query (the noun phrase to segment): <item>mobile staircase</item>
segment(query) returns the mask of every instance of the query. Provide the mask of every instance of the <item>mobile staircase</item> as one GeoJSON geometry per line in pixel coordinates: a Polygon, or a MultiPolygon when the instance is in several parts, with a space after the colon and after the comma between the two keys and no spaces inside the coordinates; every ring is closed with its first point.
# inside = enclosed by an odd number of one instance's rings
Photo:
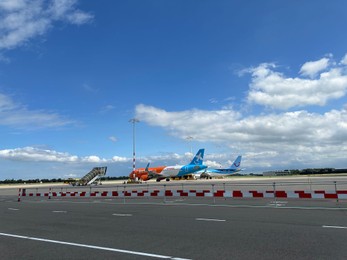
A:
{"type": "Polygon", "coordinates": [[[76,182],[75,183],[76,186],[84,186],[93,184],[96,180],[106,175],[107,167],[94,167],[92,170],[79,180],[76,182]]]}

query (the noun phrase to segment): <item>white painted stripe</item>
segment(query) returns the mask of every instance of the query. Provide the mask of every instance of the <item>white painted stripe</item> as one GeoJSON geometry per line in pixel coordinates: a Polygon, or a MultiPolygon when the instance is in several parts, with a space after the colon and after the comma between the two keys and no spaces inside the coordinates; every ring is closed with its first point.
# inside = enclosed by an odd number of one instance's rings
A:
{"type": "Polygon", "coordinates": [[[17,211],[20,209],[12,208],[8,208],[8,210],[17,211]]]}
{"type": "Polygon", "coordinates": [[[115,216],[124,217],[129,217],[133,215],[131,214],[119,214],[115,213],[111,215],[115,216]]]}
{"type": "Polygon", "coordinates": [[[67,211],[51,211],[54,213],[67,213],[67,211]]]}
{"type": "Polygon", "coordinates": [[[200,218],[196,218],[197,221],[211,221],[220,222],[224,222],[227,220],[219,219],[214,219],[200,218]]]}
{"type": "Polygon", "coordinates": [[[324,225],[321,227],[326,228],[342,229],[347,229],[347,227],[341,226],[330,226],[324,225]]]}
{"type": "Polygon", "coordinates": [[[115,252],[128,254],[145,256],[149,257],[167,259],[174,259],[189,260],[191,259],[180,258],[176,258],[171,256],[167,256],[155,254],[125,250],[113,248],[96,246],[83,244],[67,242],[54,240],[25,236],[10,234],[4,233],[0,233],[0,236],[2,236],[18,238],[31,240],[45,242],[59,244],[74,246],[88,248],[100,250],[110,251],[115,252]]]}

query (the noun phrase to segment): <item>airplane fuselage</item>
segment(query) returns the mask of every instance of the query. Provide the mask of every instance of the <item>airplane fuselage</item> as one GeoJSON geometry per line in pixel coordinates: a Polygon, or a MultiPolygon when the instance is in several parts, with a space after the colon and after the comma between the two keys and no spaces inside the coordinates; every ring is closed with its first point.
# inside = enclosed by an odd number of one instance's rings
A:
{"type": "Polygon", "coordinates": [[[156,166],[158,167],[154,167],[148,168],[146,171],[146,168],[138,168],[133,171],[129,174],[129,178],[132,179],[138,178],[139,179],[146,180],[148,179],[148,175],[155,174],[160,174],[161,172],[166,166],[156,166]]]}
{"type": "Polygon", "coordinates": [[[207,177],[218,177],[229,176],[234,174],[240,171],[239,169],[213,169],[209,170],[206,170],[206,172],[203,172],[200,177],[202,178],[207,177]]]}
{"type": "Polygon", "coordinates": [[[163,170],[161,173],[162,177],[165,178],[181,177],[182,176],[207,168],[207,166],[203,165],[183,165],[185,166],[179,165],[175,165],[177,166],[169,166],[163,169],[163,170]]]}

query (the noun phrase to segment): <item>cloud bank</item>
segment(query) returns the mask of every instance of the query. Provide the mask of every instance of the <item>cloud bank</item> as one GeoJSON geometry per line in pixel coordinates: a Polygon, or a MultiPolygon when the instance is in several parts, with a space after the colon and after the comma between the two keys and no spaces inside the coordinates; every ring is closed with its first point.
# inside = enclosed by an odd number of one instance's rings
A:
{"type": "Polygon", "coordinates": [[[7,0],[2,0],[0,3],[0,50],[6,50],[18,47],[26,43],[35,37],[44,35],[48,30],[52,28],[54,23],[59,22],[67,23],[76,25],[80,25],[92,21],[93,15],[89,13],[82,11],[77,8],[77,0],[7,0]]]}
{"type": "Polygon", "coordinates": [[[285,110],[296,107],[315,106],[325,106],[329,101],[338,99],[346,95],[347,87],[347,73],[346,56],[339,63],[335,63],[331,57],[314,61],[306,62],[300,69],[300,76],[296,77],[287,77],[282,73],[275,70],[278,67],[273,63],[263,63],[256,67],[246,70],[251,74],[252,78],[249,91],[247,97],[248,102],[252,104],[256,104],[275,109],[285,110]]]}
{"type": "MultiPolygon", "coordinates": [[[[324,111],[324,106],[334,100],[340,99],[346,95],[347,87],[347,54],[337,63],[331,55],[315,61],[308,61],[302,65],[296,77],[288,77],[278,71],[278,67],[273,63],[264,63],[246,70],[251,75],[251,79],[246,97],[248,104],[262,106],[266,112],[254,115],[234,110],[231,106],[216,110],[189,109],[191,110],[169,112],[164,109],[149,105],[140,104],[135,107],[135,117],[151,126],[161,127],[169,132],[173,136],[182,140],[191,135],[195,142],[224,146],[230,152],[214,154],[205,153],[205,163],[212,167],[223,166],[227,166],[225,162],[231,163],[235,158],[230,158],[230,154],[240,153],[244,155],[244,164],[251,169],[287,168],[326,167],[330,164],[336,167],[346,167],[345,162],[347,155],[347,104],[342,107],[324,111]],[[311,106],[320,106],[322,112],[310,112],[311,106]],[[269,114],[268,108],[274,109],[269,114]]],[[[132,158],[117,156],[108,159],[93,155],[82,157],[54,151],[29,147],[21,148],[0,150],[0,158],[9,160],[51,162],[84,164],[82,163],[102,164],[127,165],[121,173],[127,173],[132,158]]],[[[34,125],[55,126],[64,125],[72,123],[56,114],[39,111],[31,111],[21,105],[16,103],[8,96],[0,94],[0,124],[15,127],[34,125]]],[[[137,162],[154,162],[158,165],[173,164],[179,162],[186,162],[191,156],[172,153],[163,155],[143,158],[137,158],[137,162]]],[[[116,138],[111,136],[110,140],[116,142],[116,138]]]]}
{"type": "Polygon", "coordinates": [[[286,143],[294,145],[303,144],[338,144],[347,140],[347,111],[345,108],[341,110],[332,110],[323,114],[311,113],[304,110],[258,116],[240,117],[237,111],[229,110],[212,111],[202,110],[196,110],[177,112],[168,112],[161,109],[141,104],[136,107],[136,116],[151,125],[165,128],[178,138],[186,136],[194,136],[194,140],[202,142],[223,142],[228,141],[229,144],[243,142],[276,143],[286,143]],[[186,123],[189,117],[189,124],[186,123]]]}
{"type": "Polygon", "coordinates": [[[94,155],[82,157],[77,156],[62,152],[58,152],[53,150],[42,149],[33,147],[26,147],[22,148],[7,149],[0,150],[0,158],[4,159],[8,159],[16,161],[26,161],[49,162],[74,163],[95,163],[118,162],[127,162],[132,160],[131,158],[127,159],[127,158],[115,156],[111,159],[100,158],[99,156],[94,155]]]}
{"type": "Polygon", "coordinates": [[[0,125],[12,127],[18,129],[24,129],[29,130],[45,128],[55,128],[75,124],[73,120],[68,119],[56,113],[39,110],[30,110],[25,106],[21,104],[15,102],[10,96],[0,93],[0,125]]]}
{"type": "MultiPolygon", "coordinates": [[[[274,63],[264,63],[246,71],[252,75],[246,100],[251,104],[261,105],[265,109],[272,108],[273,112],[256,115],[247,114],[228,108],[212,111],[195,109],[176,112],[169,112],[157,107],[141,104],[135,106],[136,117],[152,126],[162,127],[172,135],[181,139],[187,136],[193,136],[194,140],[202,144],[207,143],[218,144],[229,149],[233,153],[239,152],[245,155],[248,167],[253,168],[282,167],[326,167],[330,164],[345,167],[344,162],[347,155],[347,104],[341,108],[324,111],[324,106],[330,101],[340,99],[346,95],[347,87],[347,55],[339,62],[334,62],[331,56],[315,61],[310,61],[303,64],[297,77],[286,77],[283,73],[276,71],[277,67],[274,63]],[[323,112],[310,112],[311,106],[321,106],[323,112]],[[307,107],[307,109],[288,111],[297,107],[307,107]]],[[[211,165],[217,163],[215,159],[210,158],[211,165]]],[[[231,160],[223,155],[224,159],[231,160]]]]}

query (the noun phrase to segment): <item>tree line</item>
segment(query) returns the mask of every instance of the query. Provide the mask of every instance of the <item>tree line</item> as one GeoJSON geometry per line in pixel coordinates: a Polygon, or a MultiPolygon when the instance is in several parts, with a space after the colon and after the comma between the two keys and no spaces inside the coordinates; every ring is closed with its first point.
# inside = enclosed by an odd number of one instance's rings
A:
{"type": "MultiPolygon", "coordinates": [[[[29,179],[25,180],[21,179],[8,179],[2,180],[1,179],[0,184],[19,184],[26,183],[30,184],[37,183],[62,183],[71,180],[71,179],[54,178],[52,179],[29,179]]],[[[126,180],[130,177],[124,176],[112,177],[108,176],[107,177],[103,177],[102,176],[101,181],[116,180],[126,180]]]]}

